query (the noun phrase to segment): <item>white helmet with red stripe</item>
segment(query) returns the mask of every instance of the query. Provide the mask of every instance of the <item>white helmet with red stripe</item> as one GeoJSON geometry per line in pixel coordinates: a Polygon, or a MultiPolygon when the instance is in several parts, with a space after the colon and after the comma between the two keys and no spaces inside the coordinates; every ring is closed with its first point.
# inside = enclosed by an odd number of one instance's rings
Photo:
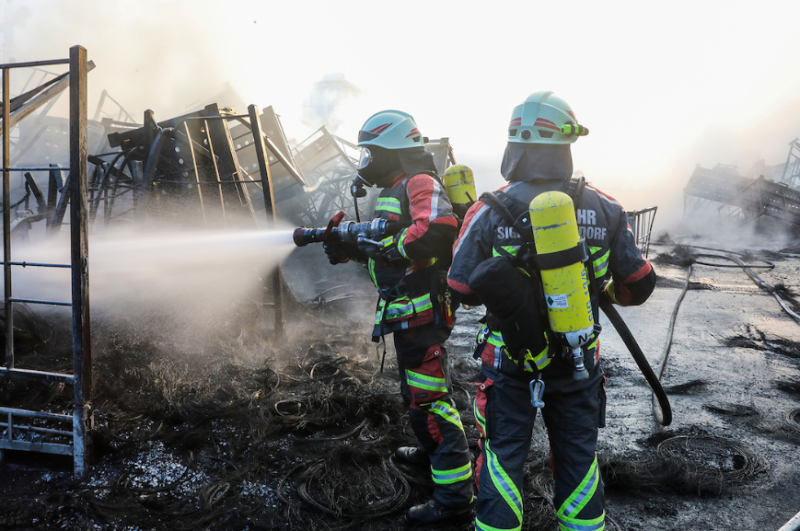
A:
{"type": "Polygon", "coordinates": [[[574,113],[569,105],[562,99],[556,96],[550,91],[540,91],[532,94],[521,104],[514,108],[508,130],[508,141],[512,143],[531,144],[570,144],[575,142],[579,136],[584,136],[589,133],[588,129],[578,123],[574,113]]]}
{"type": "Polygon", "coordinates": [[[358,146],[363,147],[375,146],[391,150],[411,148],[424,146],[424,140],[421,135],[412,116],[404,112],[392,110],[377,112],[366,121],[359,132],[358,139],[358,146]]]}

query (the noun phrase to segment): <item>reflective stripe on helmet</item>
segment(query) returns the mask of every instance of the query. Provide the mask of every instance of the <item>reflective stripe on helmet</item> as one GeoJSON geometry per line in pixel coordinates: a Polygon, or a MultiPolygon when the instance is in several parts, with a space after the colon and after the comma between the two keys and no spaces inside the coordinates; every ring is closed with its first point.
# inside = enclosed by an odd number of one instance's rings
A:
{"type": "Polygon", "coordinates": [[[401,111],[387,110],[376,113],[365,122],[358,134],[358,143],[359,147],[376,146],[391,150],[418,147],[424,144],[421,134],[412,116],[401,111]]]}

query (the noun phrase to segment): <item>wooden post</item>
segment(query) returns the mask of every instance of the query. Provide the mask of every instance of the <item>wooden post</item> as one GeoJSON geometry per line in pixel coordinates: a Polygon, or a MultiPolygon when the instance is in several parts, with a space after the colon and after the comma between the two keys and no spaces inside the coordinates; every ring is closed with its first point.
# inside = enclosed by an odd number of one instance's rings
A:
{"type": "Polygon", "coordinates": [[[5,316],[5,367],[14,368],[13,329],[13,312],[11,274],[11,244],[10,225],[11,221],[10,212],[10,110],[11,103],[10,88],[10,68],[4,68],[2,74],[3,109],[2,114],[2,138],[3,150],[2,161],[3,183],[3,236],[4,280],[5,298],[4,302],[5,316]]]}
{"type": "Polygon", "coordinates": [[[70,214],[73,332],[74,399],[73,420],[73,448],[75,477],[83,477],[88,469],[88,422],[92,384],[89,291],[88,248],[88,145],[87,122],[87,72],[86,49],[81,46],[73,46],[70,50],[70,196],[70,214]]]}
{"type": "MultiPolygon", "coordinates": [[[[265,206],[265,212],[273,229],[277,226],[277,215],[275,204],[273,184],[271,178],[269,164],[264,137],[260,121],[258,108],[251,104],[248,108],[251,128],[253,134],[260,174],[265,206]]],[[[271,276],[271,285],[274,299],[275,323],[275,333],[278,339],[284,338],[283,304],[281,277],[281,268],[279,264],[271,276]]]]}

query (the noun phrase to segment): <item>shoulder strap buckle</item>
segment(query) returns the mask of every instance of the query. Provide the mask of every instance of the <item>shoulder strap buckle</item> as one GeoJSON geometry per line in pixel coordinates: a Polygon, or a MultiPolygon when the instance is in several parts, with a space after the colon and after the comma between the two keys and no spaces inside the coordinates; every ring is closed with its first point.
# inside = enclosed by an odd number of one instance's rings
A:
{"type": "Polygon", "coordinates": [[[571,197],[575,208],[577,209],[586,185],[586,181],[583,175],[579,177],[567,179],[562,187],[561,191],[565,193],[571,197]]]}
{"type": "Polygon", "coordinates": [[[478,199],[486,204],[501,217],[511,228],[512,226],[525,242],[533,242],[529,212],[526,207],[516,218],[512,211],[516,205],[513,199],[508,194],[499,191],[497,192],[485,192],[478,199]]]}

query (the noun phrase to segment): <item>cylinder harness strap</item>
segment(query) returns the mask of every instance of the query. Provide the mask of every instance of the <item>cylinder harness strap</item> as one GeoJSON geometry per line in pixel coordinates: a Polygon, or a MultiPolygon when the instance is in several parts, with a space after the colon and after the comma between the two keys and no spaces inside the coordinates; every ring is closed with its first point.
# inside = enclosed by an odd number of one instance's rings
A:
{"type": "MultiPolygon", "coordinates": [[[[561,268],[579,262],[584,263],[588,261],[590,256],[584,238],[581,238],[576,246],[552,253],[536,253],[535,246],[533,240],[529,216],[526,210],[518,217],[514,217],[511,211],[516,206],[513,199],[504,192],[486,192],[480,196],[480,199],[512,226],[524,241],[525,252],[518,258],[524,265],[539,270],[548,270],[561,268]]],[[[582,177],[578,182],[582,181],[582,177]]]]}

